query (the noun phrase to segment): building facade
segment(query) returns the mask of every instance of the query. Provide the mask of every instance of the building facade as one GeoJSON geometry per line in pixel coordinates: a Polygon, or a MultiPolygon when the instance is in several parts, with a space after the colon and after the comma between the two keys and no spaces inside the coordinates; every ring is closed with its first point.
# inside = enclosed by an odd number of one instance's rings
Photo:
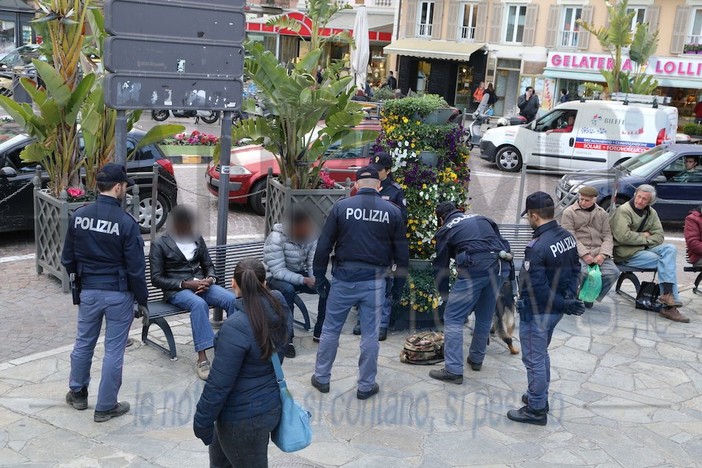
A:
{"type": "MultiPolygon", "coordinates": [[[[611,56],[593,36],[580,28],[578,19],[603,27],[607,22],[607,10],[604,0],[402,0],[398,15],[400,25],[385,53],[395,55],[390,61],[397,72],[401,89],[406,93],[409,89],[438,93],[460,108],[471,108],[473,91],[481,81],[493,82],[499,99],[494,108],[498,115],[515,113],[517,98],[527,86],[534,86],[546,110],[557,103],[560,89],[567,89],[571,98],[576,98],[584,82],[605,83],[599,70],[611,67],[611,56]]],[[[690,115],[702,86],[702,0],[630,0],[629,7],[635,14],[631,27],[643,21],[661,32],[658,47],[650,61],[641,68],[643,73],[653,75],[659,82],[658,94],[670,97],[682,116],[690,115]]],[[[627,58],[622,67],[626,69],[637,66],[627,58]]]]}

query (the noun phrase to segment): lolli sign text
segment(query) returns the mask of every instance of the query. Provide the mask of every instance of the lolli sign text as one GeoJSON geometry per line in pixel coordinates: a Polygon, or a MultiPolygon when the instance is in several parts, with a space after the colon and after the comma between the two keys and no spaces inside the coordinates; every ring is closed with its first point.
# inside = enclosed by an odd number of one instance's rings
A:
{"type": "MultiPolygon", "coordinates": [[[[548,63],[547,67],[553,69],[560,69],[578,71],[590,71],[611,70],[613,66],[613,59],[606,54],[569,53],[549,52],[547,59],[548,63]]],[[[652,56],[644,70],[645,74],[658,76],[673,77],[691,77],[702,78],[702,56],[698,59],[691,59],[675,57],[658,57],[652,56]]],[[[633,71],[634,64],[629,57],[622,56],[622,71],[633,71]]]]}

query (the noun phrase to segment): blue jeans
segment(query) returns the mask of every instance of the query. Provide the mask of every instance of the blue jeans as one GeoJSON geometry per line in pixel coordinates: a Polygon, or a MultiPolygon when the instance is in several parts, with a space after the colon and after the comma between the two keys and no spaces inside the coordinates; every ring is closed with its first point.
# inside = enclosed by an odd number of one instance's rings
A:
{"type": "Polygon", "coordinates": [[[478,364],[483,362],[493,318],[498,294],[504,279],[495,272],[485,272],[481,276],[475,275],[470,277],[457,279],[451,289],[444,313],[445,353],[445,367],[448,372],[458,375],[463,375],[463,331],[466,319],[474,309],[476,318],[472,341],[469,350],[469,356],[472,362],[478,364]]]}
{"type": "Polygon", "coordinates": [[[378,334],[378,322],[385,299],[386,278],[380,278],[364,281],[351,282],[341,281],[333,278],[327,304],[327,310],[316,358],[315,375],[318,382],[325,384],[330,382],[332,366],[336,357],[340,335],[350,310],[353,306],[358,306],[362,334],[360,345],[358,391],[369,391],[374,387],[377,371],[377,361],[379,349],[378,334]]]}
{"type": "Polygon", "coordinates": [[[95,411],[108,411],[116,406],[118,393],[122,383],[123,360],[130,327],[134,318],[133,306],[134,298],[133,293],[89,289],[81,291],[77,327],[77,337],[71,356],[71,370],[69,380],[69,388],[76,392],[89,385],[92,359],[104,317],[106,322],[103,365],[95,411]]]}
{"type": "Polygon", "coordinates": [[[394,280],[391,276],[387,280],[386,289],[387,287],[381,315],[379,327],[386,329],[388,328],[391,316],[392,308],[392,302],[391,291],[393,286],[394,280]]]}
{"type": "Polygon", "coordinates": [[[190,290],[183,290],[178,292],[169,298],[168,302],[179,307],[190,311],[190,318],[195,350],[198,352],[214,347],[214,334],[209,319],[209,307],[218,307],[227,311],[228,316],[231,312],[232,308],[236,298],[233,293],[217,285],[211,285],[209,289],[199,294],[197,294],[190,290]]]}
{"type": "Polygon", "coordinates": [[[548,393],[550,382],[550,358],[548,352],[548,347],[551,341],[553,331],[563,316],[563,314],[534,314],[529,322],[520,318],[520,327],[519,334],[522,347],[522,360],[527,371],[528,387],[527,393],[528,397],[528,406],[535,410],[544,410],[548,400],[548,393]]]}
{"type": "Polygon", "coordinates": [[[278,425],[281,414],[281,405],[266,413],[244,420],[230,423],[217,421],[215,425],[215,435],[212,443],[209,447],[210,468],[266,468],[268,464],[268,449],[270,434],[278,425]]]}
{"type": "MultiPolygon", "coordinates": [[[[272,278],[267,281],[270,288],[280,291],[285,299],[290,313],[288,320],[288,335],[291,343],[294,336],[293,323],[294,298],[297,293],[317,294],[316,290],[311,288],[304,284],[300,285],[296,285],[288,282],[272,278]]],[[[318,314],[314,329],[314,336],[320,337],[322,328],[325,318],[326,304],[326,299],[320,297],[318,303],[318,314]]],[[[308,275],[300,272],[304,276],[308,275]]]]}
{"type": "Polygon", "coordinates": [[[673,294],[675,299],[679,300],[676,269],[677,248],[671,244],[661,244],[661,245],[645,250],[638,252],[627,260],[619,262],[620,265],[636,268],[657,268],[660,284],[660,294],[664,294],[662,283],[669,283],[673,285],[673,294]]]}

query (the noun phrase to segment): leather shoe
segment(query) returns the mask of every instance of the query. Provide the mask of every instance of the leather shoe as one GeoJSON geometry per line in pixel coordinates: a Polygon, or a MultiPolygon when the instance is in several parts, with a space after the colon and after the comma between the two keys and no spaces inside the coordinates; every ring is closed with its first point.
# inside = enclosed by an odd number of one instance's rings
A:
{"type": "Polygon", "coordinates": [[[438,370],[434,370],[430,371],[429,376],[434,379],[451,383],[457,384],[459,385],[463,383],[463,375],[453,374],[449,372],[444,368],[438,370]]]}
{"type": "Polygon", "coordinates": [[[130,408],[130,404],[127,402],[118,402],[111,410],[103,411],[94,411],[94,422],[104,422],[108,421],[113,418],[121,416],[129,412],[130,408]]]}
{"type": "Polygon", "coordinates": [[[658,299],[658,302],[664,306],[673,308],[674,307],[682,307],[683,304],[679,301],[676,301],[673,294],[671,293],[661,295],[658,299]]]}
{"type": "Polygon", "coordinates": [[[508,419],[516,422],[544,426],[547,424],[547,415],[546,411],[537,411],[530,409],[527,405],[517,410],[510,410],[507,414],[508,419]]]}
{"type": "MultiPolygon", "coordinates": [[[[522,396],[521,400],[524,404],[528,406],[528,396],[525,392],[522,396]]],[[[550,409],[549,404],[547,401],[544,411],[545,410],[546,413],[549,413],[550,409]]]]}
{"type": "Polygon", "coordinates": [[[594,305],[594,303],[592,302],[584,302],[584,304],[585,308],[589,308],[588,309],[593,307],[594,305]]]}
{"type": "Polygon", "coordinates": [[[380,327],[379,330],[378,341],[385,341],[387,338],[387,328],[380,327]]]}
{"type": "Polygon", "coordinates": [[[482,363],[474,363],[468,356],[467,361],[467,363],[471,368],[474,371],[480,371],[482,366],[482,363]]]}
{"type": "Polygon", "coordinates": [[[330,385],[329,383],[325,384],[321,383],[317,380],[315,375],[312,375],[311,380],[311,382],[312,386],[316,388],[319,392],[324,393],[329,393],[330,389],[330,385]]]}
{"type": "Polygon", "coordinates": [[[672,321],[683,323],[689,323],[690,319],[680,313],[678,309],[674,307],[666,308],[661,310],[660,315],[661,316],[672,321]]]}
{"type": "Polygon", "coordinates": [[[367,391],[365,391],[357,390],[357,399],[361,400],[365,400],[379,393],[379,386],[376,382],[371,389],[367,391]]]}
{"type": "Polygon", "coordinates": [[[361,334],[361,330],[360,321],[359,323],[358,321],[353,330],[353,335],[358,336],[362,335],[361,334]]]}
{"type": "Polygon", "coordinates": [[[293,344],[294,343],[290,343],[286,346],[285,353],[285,357],[291,359],[296,357],[296,350],[293,344]]]}

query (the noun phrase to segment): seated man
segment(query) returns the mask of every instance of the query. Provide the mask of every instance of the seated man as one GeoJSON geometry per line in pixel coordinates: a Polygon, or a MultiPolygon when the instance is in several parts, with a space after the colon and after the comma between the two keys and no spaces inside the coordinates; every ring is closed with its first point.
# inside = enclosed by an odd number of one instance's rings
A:
{"type": "MultiPolygon", "coordinates": [[[[607,212],[596,203],[598,192],[594,187],[584,186],[579,191],[578,201],[563,211],[561,223],[562,227],[571,232],[575,237],[582,270],[580,284],[585,277],[589,266],[595,264],[599,265],[602,275],[602,290],[596,301],[601,302],[621,273],[612,259],[613,253],[613,240],[607,212]]],[[[593,303],[585,303],[586,307],[592,307],[593,303]]]]}
{"type": "Polygon", "coordinates": [[[656,268],[661,282],[661,295],[658,300],[664,307],[661,311],[661,316],[670,320],[687,323],[689,319],[681,314],[677,309],[682,305],[678,299],[676,267],[676,247],[670,244],[663,244],[664,234],[661,222],[657,213],[651,206],[656,200],[656,192],[654,186],[643,184],[638,187],[632,200],[618,207],[610,221],[611,229],[614,240],[614,260],[620,266],[626,266],[634,268],[656,268]]]}
{"type": "MultiPolygon", "coordinates": [[[[300,209],[294,209],[291,214],[288,222],[281,224],[275,224],[264,245],[264,263],[267,269],[268,277],[267,282],[270,288],[278,290],[283,294],[291,314],[288,323],[290,341],[287,347],[285,357],[295,358],[296,352],[292,342],[294,334],[292,313],[296,293],[316,294],[315,283],[315,278],[312,271],[313,261],[317,243],[313,221],[308,213],[300,209]]],[[[326,297],[320,296],[318,304],[318,314],[313,333],[313,341],[319,342],[324,321],[326,305],[326,297]]]]}
{"type": "MultiPolygon", "coordinates": [[[[685,169],[681,172],[672,177],[672,182],[688,182],[691,178],[695,178],[695,174],[699,174],[697,167],[698,163],[697,157],[693,156],[687,156],[684,160],[684,165],[685,169]]],[[[696,179],[695,182],[699,182],[696,179]]]]}
{"type": "Polygon", "coordinates": [[[686,243],[688,257],[691,264],[697,267],[702,267],[702,206],[701,206],[691,211],[685,219],[684,230],[684,235],[686,243]]]}
{"type": "Polygon", "coordinates": [[[206,355],[206,350],[214,346],[214,334],[209,319],[209,307],[220,307],[229,313],[233,308],[236,299],[233,293],[216,284],[218,280],[210,257],[204,239],[196,233],[194,227],[196,219],[194,212],[184,205],[178,205],[171,212],[168,233],[160,237],[152,244],[149,255],[151,268],[151,280],[153,285],[163,290],[165,300],[174,305],[189,310],[195,350],[198,354],[196,366],[197,375],[205,381],[209,375],[210,365],[206,355]]]}
{"type": "Polygon", "coordinates": [[[546,132],[547,134],[554,133],[569,133],[573,131],[575,119],[575,115],[570,113],[567,117],[567,122],[566,126],[559,128],[553,129],[546,132]]]}

